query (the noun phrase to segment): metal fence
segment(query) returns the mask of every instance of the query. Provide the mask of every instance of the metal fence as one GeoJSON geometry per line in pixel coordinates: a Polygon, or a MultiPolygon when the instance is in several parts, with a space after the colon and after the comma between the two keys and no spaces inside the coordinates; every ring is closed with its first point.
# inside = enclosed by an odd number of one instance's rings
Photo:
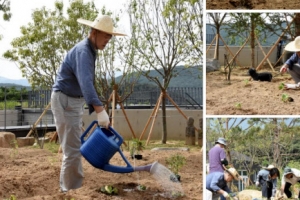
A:
{"type": "MultiPolygon", "coordinates": [[[[167,91],[169,95],[178,106],[196,109],[202,109],[203,101],[203,91],[202,87],[197,87],[191,88],[187,87],[181,88],[183,87],[170,87],[167,91]]],[[[151,108],[154,107],[160,94],[160,90],[158,89],[148,91],[135,91],[125,100],[124,104],[125,108],[129,108],[135,106],[147,106],[151,108]]],[[[42,107],[46,105],[50,102],[51,94],[51,90],[41,90],[37,91],[30,91],[28,94],[28,108],[38,108],[42,107]]],[[[168,99],[165,104],[168,106],[174,106],[168,99]]]]}

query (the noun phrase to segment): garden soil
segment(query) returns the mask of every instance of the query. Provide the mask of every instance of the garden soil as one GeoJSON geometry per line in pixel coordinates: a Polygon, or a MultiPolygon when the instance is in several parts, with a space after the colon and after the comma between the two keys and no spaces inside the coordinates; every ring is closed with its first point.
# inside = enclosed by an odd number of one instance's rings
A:
{"type": "MultiPolygon", "coordinates": [[[[18,149],[0,148],[0,199],[9,199],[10,195],[15,195],[17,200],[98,200],[107,200],[111,199],[126,200],[148,200],[173,199],[170,197],[166,197],[165,192],[162,188],[161,184],[148,172],[136,172],[125,174],[121,174],[106,172],[93,167],[83,158],[84,178],[83,186],[75,190],[71,190],[64,194],[59,191],[59,176],[62,157],[62,153],[52,153],[48,150],[29,147],[23,147],[18,149]],[[100,188],[106,185],[110,185],[117,188],[120,193],[118,195],[110,196],[100,192],[100,188]],[[141,191],[136,188],[139,184],[147,186],[146,191],[141,191]]],[[[202,198],[202,154],[199,146],[199,148],[188,151],[170,150],[162,150],[156,151],[146,150],[142,151],[143,159],[134,161],[136,166],[140,166],[152,163],[157,161],[166,167],[166,158],[177,153],[179,153],[186,158],[186,163],[180,170],[182,188],[184,192],[184,196],[176,199],[197,200],[202,198]]],[[[124,166],[125,164],[118,152],[109,162],[116,165],[124,166]]],[[[133,160],[129,157],[129,151],[123,151],[125,156],[132,165],[134,164],[133,160]]]]}
{"type": "Polygon", "coordinates": [[[271,82],[263,82],[251,80],[248,74],[248,67],[243,67],[239,68],[234,68],[230,80],[230,84],[225,78],[225,74],[223,70],[206,73],[206,114],[209,115],[300,115],[300,90],[283,90],[279,89],[281,83],[294,83],[290,75],[286,73],[282,75],[279,72],[280,67],[275,68],[274,73],[269,66],[269,68],[264,68],[257,72],[272,72],[273,78],[271,82]],[[294,100],[291,102],[287,101],[285,102],[283,97],[290,97],[294,100]]]}
{"type": "Polygon", "coordinates": [[[285,1],[281,0],[209,0],[207,1],[206,2],[206,9],[228,9],[232,10],[237,9],[256,9],[254,10],[264,9],[268,10],[273,9],[291,9],[291,10],[299,8],[299,4],[297,1],[289,0],[285,1]]]}

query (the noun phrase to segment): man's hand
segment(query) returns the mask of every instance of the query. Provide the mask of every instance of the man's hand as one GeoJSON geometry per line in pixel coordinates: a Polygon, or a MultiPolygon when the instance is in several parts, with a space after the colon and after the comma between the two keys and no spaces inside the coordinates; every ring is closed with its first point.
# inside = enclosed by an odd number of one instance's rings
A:
{"type": "Polygon", "coordinates": [[[259,182],[257,180],[255,184],[258,188],[259,185],[259,182]]]}
{"type": "Polygon", "coordinates": [[[283,65],[280,70],[280,73],[284,73],[287,72],[287,67],[288,69],[287,65],[283,65]]]}
{"type": "Polygon", "coordinates": [[[222,195],[226,198],[230,196],[229,195],[225,190],[222,195]]]}
{"type": "Polygon", "coordinates": [[[109,124],[110,124],[109,117],[105,109],[104,108],[101,112],[97,113],[97,115],[98,125],[102,126],[106,128],[108,128],[109,124]]]}

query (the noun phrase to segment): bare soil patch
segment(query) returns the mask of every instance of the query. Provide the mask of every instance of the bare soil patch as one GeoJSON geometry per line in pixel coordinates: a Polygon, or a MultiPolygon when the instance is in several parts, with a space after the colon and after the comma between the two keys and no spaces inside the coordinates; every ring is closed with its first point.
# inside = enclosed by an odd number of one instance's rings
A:
{"type": "MultiPolygon", "coordinates": [[[[164,197],[164,192],[159,182],[148,172],[137,172],[125,174],[121,174],[106,172],[93,167],[82,157],[85,177],[83,185],[80,189],[71,190],[64,194],[59,191],[59,177],[62,155],[61,153],[52,153],[48,150],[29,147],[24,147],[16,149],[0,148],[0,199],[7,199],[12,195],[16,196],[18,200],[72,200],[98,200],[119,199],[125,200],[140,199],[144,200],[161,199],[172,199],[169,197],[164,197]],[[116,196],[109,196],[100,192],[99,189],[106,185],[111,185],[117,188],[120,193],[116,196]],[[136,190],[139,183],[147,187],[145,191],[136,190]]],[[[143,156],[143,160],[136,160],[134,165],[140,166],[152,163],[157,161],[166,167],[166,158],[174,154],[179,153],[186,157],[186,165],[180,170],[181,180],[181,184],[185,195],[177,199],[198,200],[202,200],[202,155],[200,147],[189,151],[168,150],[170,151],[157,151],[145,150],[142,152],[143,156]]],[[[125,165],[120,156],[116,155],[112,158],[111,162],[117,165],[125,165]]],[[[131,158],[128,151],[124,151],[124,155],[133,166],[134,162],[131,158]]]]}
{"type": "MultiPolygon", "coordinates": [[[[246,81],[250,79],[248,72],[248,67],[238,68],[233,70],[230,84],[225,79],[224,71],[219,71],[211,72],[206,74],[206,114],[209,115],[293,115],[300,114],[300,108],[299,104],[300,100],[300,90],[280,90],[279,87],[281,83],[294,83],[294,82],[289,74],[285,74],[283,75],[279,74],[279,68],[275,68],[276,72],[272,72],[273,76],[272,82],[246,81]],[[294,102],[284,102],[282,98],[283,93],[293,98],[294,102]]],[[[269,69],[263,69],[257,72],[267,71],[271,72],[273,70],[269,69]]]]}
{"type": "Polygon", "coordinates": [[[265,10],[274,9],[296,9],[298,5],[298,1],[287,0],[289,1],[277,0],[212,0],[206,2],[206,9],[267,9],[265,10]]]}

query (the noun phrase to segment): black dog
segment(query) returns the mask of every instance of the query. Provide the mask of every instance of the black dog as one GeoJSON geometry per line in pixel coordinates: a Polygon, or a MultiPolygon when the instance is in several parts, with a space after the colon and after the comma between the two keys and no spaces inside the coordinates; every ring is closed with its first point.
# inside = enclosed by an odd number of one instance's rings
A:
{"type": "Polygon", "coordinates": [[[255,69],[251,68],[249,70],[249,75],[254,79],[252,80],[261,81],[266,81],[271,82],[272,78],[272,74],[268,72],[257,73],[255,69]]]}

